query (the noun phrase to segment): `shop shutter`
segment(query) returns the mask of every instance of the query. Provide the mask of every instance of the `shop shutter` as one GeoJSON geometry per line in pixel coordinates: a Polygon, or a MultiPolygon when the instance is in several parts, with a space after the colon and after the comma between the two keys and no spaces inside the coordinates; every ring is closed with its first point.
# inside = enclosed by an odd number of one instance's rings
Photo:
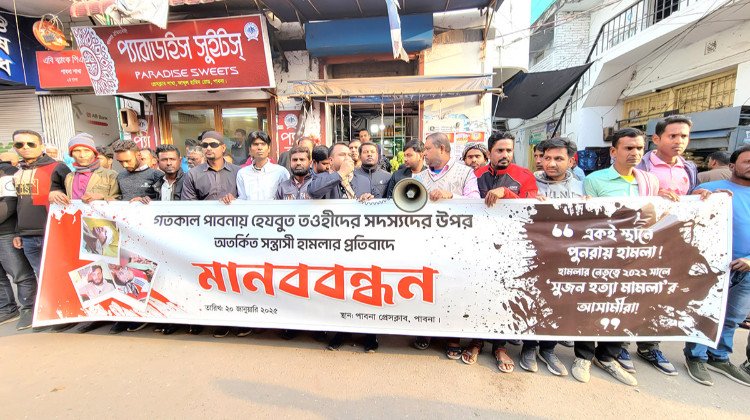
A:
{"type": "Polygon", "coordinates": [[[74,121],[71,97],[68,95],[46,95],[39,98],[42,115],[42,120],[44,128],[45,142],[48,144],[53,144],[57,146],[59,150],[65,153],[69,139],[75,135],[74,121]]]}
{"type": "Polygon", "coordinates": [[[33,89],[26,89],[24,90],[14,90],[0,91],[0,151],[6,151],[10,148],[12,141],[12,134],[15,130],[22,129],[26,129],[36,131],[42,134],[43,130],[40,108],[38,97],[33,89]]]}

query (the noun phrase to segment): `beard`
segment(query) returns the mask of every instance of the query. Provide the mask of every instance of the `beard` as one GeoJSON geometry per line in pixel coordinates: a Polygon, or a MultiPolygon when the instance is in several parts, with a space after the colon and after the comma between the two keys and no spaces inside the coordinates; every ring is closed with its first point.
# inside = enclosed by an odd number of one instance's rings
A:
{"type": "Polygon", "coordinates": [[[304,176],[308,174],[309,170],[309,168],[299,167],[295,167],[293,168],[292,169],[292,174],[296,176],[304,176]]]}

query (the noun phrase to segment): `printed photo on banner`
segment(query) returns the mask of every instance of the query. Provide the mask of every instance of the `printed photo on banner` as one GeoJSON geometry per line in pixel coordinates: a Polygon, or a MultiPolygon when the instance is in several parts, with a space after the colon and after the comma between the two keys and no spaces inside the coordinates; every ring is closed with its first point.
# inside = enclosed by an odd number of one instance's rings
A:
{"type": "Polygon", "coordinates": [[[109,261],[116,262],[120,256],[120,231],[114,221],[106,219],[83,217],[81,225],[81,232],[80,259],[85,260],[98,260],[103,257],[109,261]]]}
{"type": "Polygon", "coordinates": [[[116,291],[112,274],[104,261],[98,261],[91,263],[76,270],[69,272],[69,276],[84,309],[113,296],[116,291]]]}
{"type": "Polygon", "coordinates": [[[152,288],[152,284],[158,267],[157,263],[145,257],[123,248],[120,253],[120,260],[118,264],[108,264],[108,268],[112,272],[115,288],[127,298],[135,301],[143,307],[147,304],[152,288]]]}

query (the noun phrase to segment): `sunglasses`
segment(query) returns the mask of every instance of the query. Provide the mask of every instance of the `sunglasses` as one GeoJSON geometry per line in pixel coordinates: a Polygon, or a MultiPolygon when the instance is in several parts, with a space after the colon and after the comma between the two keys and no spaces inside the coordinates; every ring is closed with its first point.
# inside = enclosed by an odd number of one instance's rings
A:
{"type": "Polygon", "coordinates": [[[25,144],[28,148],[37,148],[39,145],[37,143],[33,142],[16,142],[13,144],[14,148],[19,149],[23,148],[25,144]]]}
{"type": "Polygon", "coordinates": [[[203,142],[202,144],[201,142],[201,147],[205,149],[206,148],[213,148],[215,149],[220,147],[221,145],[221,143],[217,142],[203,142]]]}

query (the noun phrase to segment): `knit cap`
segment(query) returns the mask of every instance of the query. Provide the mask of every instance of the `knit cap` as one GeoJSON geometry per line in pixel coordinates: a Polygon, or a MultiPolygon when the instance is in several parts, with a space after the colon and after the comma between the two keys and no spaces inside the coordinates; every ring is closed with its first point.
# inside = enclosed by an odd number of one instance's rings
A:
{"type": "Polygon", "coordinates": [[[68,144],[68,148],[69,154],[75,147],[85,147],[91,150],[95,155],[98,154],[94,140],[92,135],[85,133],[79,133],[70,139],[68,144]]]}

